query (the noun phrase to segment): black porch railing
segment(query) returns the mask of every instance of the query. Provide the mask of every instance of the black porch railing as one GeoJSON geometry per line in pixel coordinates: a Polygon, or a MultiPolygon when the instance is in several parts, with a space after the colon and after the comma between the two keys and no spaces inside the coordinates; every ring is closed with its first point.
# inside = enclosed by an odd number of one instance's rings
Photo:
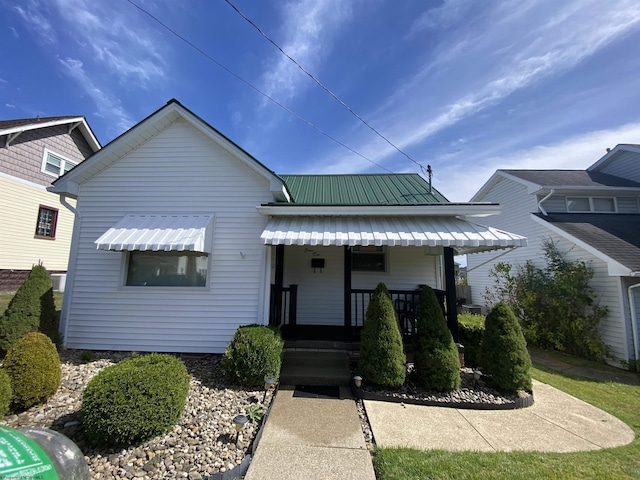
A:
{"type": "MultiPolygon", "coordinates": [[[[410,338],[416,333],[416,318],[418,306],[420,302],[421,289],[414,290],[389,290],[392,302],[397,315],[401,332],[405,338],[410,338]]],[[[369,289],[351,289],[351,326],[354,333],[359,332],[364,324],[366,311],[373,294],[375,290],[369,289]]],[[[433,289],[444,314],[446,314],[445,302],[446,296],[446,292],[442,290],[433,289]]]]}
{"type": "Polygon", "coordinates": [[[297,314],[297,289],[298,285],[293,284],[288,287],[277,288],[275,284],[271,284],[269,325],[279,327],[287,326],[291,329],[295,329],[297,314]]]}

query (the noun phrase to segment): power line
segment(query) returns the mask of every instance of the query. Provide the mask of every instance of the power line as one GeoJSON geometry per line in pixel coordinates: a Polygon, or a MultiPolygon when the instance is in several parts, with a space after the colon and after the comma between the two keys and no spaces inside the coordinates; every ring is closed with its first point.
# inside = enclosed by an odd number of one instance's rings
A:
{"type": "Polygon", "coordinates": [[[253,27],[268,41],[293,63],[304,73],[308,76],[320,87],[338,102],[342,106],[373,132],[388,143],[392,147],[420,168],[423,173],[425,172],[424,167],[410,156],[398,147],[374,127],[371,125],[342,100],[331,90],[293,58],[248,17],[243,13],[229,0],[224,1],[240,16],[253,27]]]}
{"type": "Polygon", "coordinates": [[[230,69],[207,53],[189,40],[178,33],[166,24],[149,12],[131,0],[126,0],[132,5],[140,11],[152,19],[173,35],[182,41],[212,62],[240,81],[278,106],[282,109],[296,118],[314,129],[326,137],[367,161],[375,165],[389,173],[394,173],[385,167],[355,150],[332,136],[320,128],[261,90],[250,82],[234,72],[230,69]]]}

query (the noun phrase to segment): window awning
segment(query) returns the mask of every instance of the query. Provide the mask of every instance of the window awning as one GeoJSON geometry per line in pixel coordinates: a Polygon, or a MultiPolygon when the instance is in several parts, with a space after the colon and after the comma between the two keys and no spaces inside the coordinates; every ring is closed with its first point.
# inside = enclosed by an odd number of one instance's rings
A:
{"type": "Polygon", "coordinates": [[[372,216],[362,217],[348,216],[342,217],[332,216],[273,216],[260,236],[267,245],[354,246],[358,245],[395,246],[434,246],[452,247],[460,254],[473,253],[490,250],[523,246],[527,246],[527,239],[521,236],[493,228],[480,225],[455,217],[376,217],[372,216]]]}
{"type": "Polygon", "coordinates": [[[94,242],[98,249],[121,251],[190,251],[210,253],[211,247],[210,234],[213,215],[203,215],[149,214],[147,215],[127,215],[94,242]]]}

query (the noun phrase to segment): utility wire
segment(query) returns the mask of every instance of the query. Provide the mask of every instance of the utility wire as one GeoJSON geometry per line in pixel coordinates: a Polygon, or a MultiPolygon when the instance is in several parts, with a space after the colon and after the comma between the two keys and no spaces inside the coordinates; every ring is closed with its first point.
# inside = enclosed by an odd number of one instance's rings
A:
{"type": "Polygon", "coordinates": [[[214,58],[199,47],[178,33],[166,24],[149,12],[131,0],[127,0],[130,4],[149,17],[169,32],[215,64],[240,81],[278,106],[285,111],[331,140],[358,156],[384,170],[389,173],[394,173],[385,167],[355,150],[344,143],[338,140],[320,128],[261,90],[214,58]]]}
{"type": "Polygon", "coordinates": [[[392,147],[420,168],[424,174],[426,169],[418,162],[398,147],[379,131],[365,120],[342,100],[331,90],[293,58],[248,17],[243,13],[229,0],[224,0],[233,10],[254,28],[268,41],[293,63],[304,73],[309,77],[320,87],[338,102],[342,106],[373,132],[388,143],[392,147]]]}

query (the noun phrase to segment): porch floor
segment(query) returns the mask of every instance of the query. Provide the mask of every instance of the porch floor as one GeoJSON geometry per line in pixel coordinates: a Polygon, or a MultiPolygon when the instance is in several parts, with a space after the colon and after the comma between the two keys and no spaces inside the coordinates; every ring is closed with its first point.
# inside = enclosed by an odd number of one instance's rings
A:
{"type": "Polygon", "coordinates": [[[307,385],[338,386],[349,386],[351,376],[348,352],[344,350],[304,350],[286,349],[284,352],[280,378],[280,385],[286,386],[307,385]]]}

